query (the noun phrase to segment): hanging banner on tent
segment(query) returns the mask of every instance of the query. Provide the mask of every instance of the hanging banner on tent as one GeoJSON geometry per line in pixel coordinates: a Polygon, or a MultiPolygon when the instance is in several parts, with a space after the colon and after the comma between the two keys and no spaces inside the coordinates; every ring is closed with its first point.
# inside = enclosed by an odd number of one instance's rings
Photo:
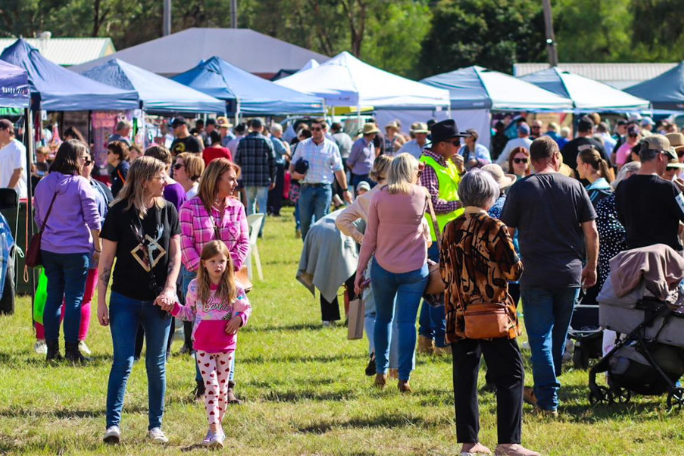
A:
{"type": "Polygon", "coordinates": [[[119,120],[126,120],[131,121],[133,117],[133,111],[97,111],[92,113],[92,134],[94,147],[92,153],[97,167],[104,167],[108,164],[106,158],[107,152],[106,146],[109,136],[113,133],[119,120]]]}

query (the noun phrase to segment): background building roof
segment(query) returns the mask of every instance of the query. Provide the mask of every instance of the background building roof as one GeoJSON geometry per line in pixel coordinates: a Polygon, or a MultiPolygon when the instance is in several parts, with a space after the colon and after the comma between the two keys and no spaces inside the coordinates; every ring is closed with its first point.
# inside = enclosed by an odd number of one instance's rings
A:
{"type": "MultiPolygon", "coordinates": [[[[51,38],[47,39],[31,38],[25,40],[32,46],[39,50],[42,55],[49,60],[62,66],[68,66],[77,65],[95,59],[107,56],[115,52],[115,48],[110,38],[51,38]]],[[[16,38],[0,38],[0,54],[6,48],[16,42],[16,38]]]]}
{"type": "MultiPolygon", "coordinates": [[[[578,75],[605,83],[619,89],[623,89],[628,87],[653,78],[671,69],[677,65],[676,63],[563,63],[559,65],[565,70],[578,75]]],[[[513,75],[519,77],[550,68],[548,63],[517,63],[513,65],[513,75]]]]}
{"type": "MultiPolygon", "coordinates": [[[[328,57],[309,50],[248,29],[231,29],[191,28],[119,51],[111,56],[155,73],[167,76],[171,76],[182,73],[194,67],[201,61],[216,56],[248,72],[269,78],[282,69],[291,70],[298,70],[312,59],[322,62],[327,61],[328,57]]],[[[79,66],[73,70],[81,72],[103,62],[109,58],[101,58],[79,66]]]]}

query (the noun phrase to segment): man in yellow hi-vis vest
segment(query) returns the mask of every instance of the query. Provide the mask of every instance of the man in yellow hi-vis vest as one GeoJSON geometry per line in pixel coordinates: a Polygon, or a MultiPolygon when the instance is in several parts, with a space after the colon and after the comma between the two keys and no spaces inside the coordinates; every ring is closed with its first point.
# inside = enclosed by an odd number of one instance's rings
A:
{"type": "MultiPolygon", "coordinates": [[[[428,189],[436,215],[440,232],[444,229],[447,223],[457,218],[464,212],[457,193],[461,177],[465,172],[463,157],[458,154],[460,146],[460,137],[466,137],[470,134],[459,132],[456,122],[451,118],[434,124],[430,129],[431,133],[431,147],[423,150],[420,161],[426,165],[421,176],[421,184],[428,189]]],[[[424,353],[446,354],[450,352],[450,346],[446,343],[445,336],[446,323],[444,305],[436,307],[430,305],[424,301],[422,307],[419,320],[419,344],[418,351],[424,353]]],[[[429,213],[426,213],[433,243],[428,250],[428,258],[438,263],[440,247],[436,241],[436,237],[429,213]]]]}

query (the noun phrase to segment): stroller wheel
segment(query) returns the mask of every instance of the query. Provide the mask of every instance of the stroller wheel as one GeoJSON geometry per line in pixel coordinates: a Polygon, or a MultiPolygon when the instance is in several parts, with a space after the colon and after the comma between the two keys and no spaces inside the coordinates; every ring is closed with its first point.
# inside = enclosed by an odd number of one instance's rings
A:
{"type": "Polygon", "coordinates": [[[599,386],[594,389],[590,390],[589,397],[589,403],[593,406],[599,403],[605,402],[609,402],[611,396],[610,392],[608,388],[603,386],[599,386]]]}
{"type": "Polygon", "coordinates": [[[620,404],[625,404],[629,402],[631,398],[631,392],[627,389],[619,387],[612,387],[609,391],[609,398],[610,402],[620,404]]]}
{"type": "Polygon", "coordinates": [[[677,387],[672,390],[668,393],[667,403],[668,409],[681,410],[684,406],[684,388],[677,387]]]}

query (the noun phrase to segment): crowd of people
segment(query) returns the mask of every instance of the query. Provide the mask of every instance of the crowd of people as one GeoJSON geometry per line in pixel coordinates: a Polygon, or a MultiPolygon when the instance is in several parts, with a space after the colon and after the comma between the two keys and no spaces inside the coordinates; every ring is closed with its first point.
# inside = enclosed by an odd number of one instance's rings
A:
{"type": "MultiPolygon", "coordinates": [[[[416,353],[452,355],[457,437],[463,454],[492,454],[480,441],[477,380],[482,355],[487,364],[486,386],[497,394],[498,455],[531,456],[538,454],[521,446],[523,400],[547,417],[558,416],[563,356],[574,306],[581,300],[593,304],[610,271],[610,259],[623,250],[663,243],[682,253],[684,137],[673,124],[643,119],[616,122],[614,137],[597,113],[579,118],[575,139],[557,125],[522,119],[495,123],[490,149],[480,144],[477,130],[461,131],[454,120],[412,124],[406,136],[397,120],[387,124],[384,135],[374,121],[365,123],[354,139],[339,124],[316,118],[295,125],[290,132],[257,118],[233,127],[225,116],[191,126],[182,116],[168,123],[175,135],[168,147],[157,143],[144,150],[130,142],[131,124],[122,119],[107,143],[108,185],[95,178],[93,154],[79,131],[70,128],[54,156],[37,150],[35,193],[35,220],[43,233],[40,246],[48,293],[41,325],[36,324],[37,349],[50,362],[61,361],[60,330],[63,321],[65,358],[78,366],[89,362],[86,341],[94,291],[98,287],[97,320],[111,330],[114,352],[108,387],[105,442],[118,444],[126,384],[144,341],[147,346],[145,362],[149,385],[149,439],[160,444],[169,441],[162,430],[168,361],[176,316],[185,322],[182,352],[196,355],[196,398],[204,401],[209,425],[202,445],[222,447],[226,436],[220,424],[230,404],[240,404],[235,392],[237,332],[249,321],[251,310],[243,275],[250,242],[246,215],[259,212],[279,217],[285,196],[294,204],[297,234],[306,242],[330,242],[318,229],[349,236],[357,245],[333,275],[332,294],[320,295],[323,326],[341,319],[335,290],[344,283],[351,298],[358,296],[365,302],[364,326],[369,342],[369,362],[365,370],[379,389],[396,377],[399,392],[410,393],[416,353]],[[519,305],[524,306],[524,320],[532,357],[533,388],[524,387],[524,365],[517,338],[521,333],[519,305]],[[512,128],[518,137],[509,139],[505,131],[512,128]]],[[[24,147],[15,137],[12,122],[0,119],[0,186],[26,192],[24,147]]]]}

